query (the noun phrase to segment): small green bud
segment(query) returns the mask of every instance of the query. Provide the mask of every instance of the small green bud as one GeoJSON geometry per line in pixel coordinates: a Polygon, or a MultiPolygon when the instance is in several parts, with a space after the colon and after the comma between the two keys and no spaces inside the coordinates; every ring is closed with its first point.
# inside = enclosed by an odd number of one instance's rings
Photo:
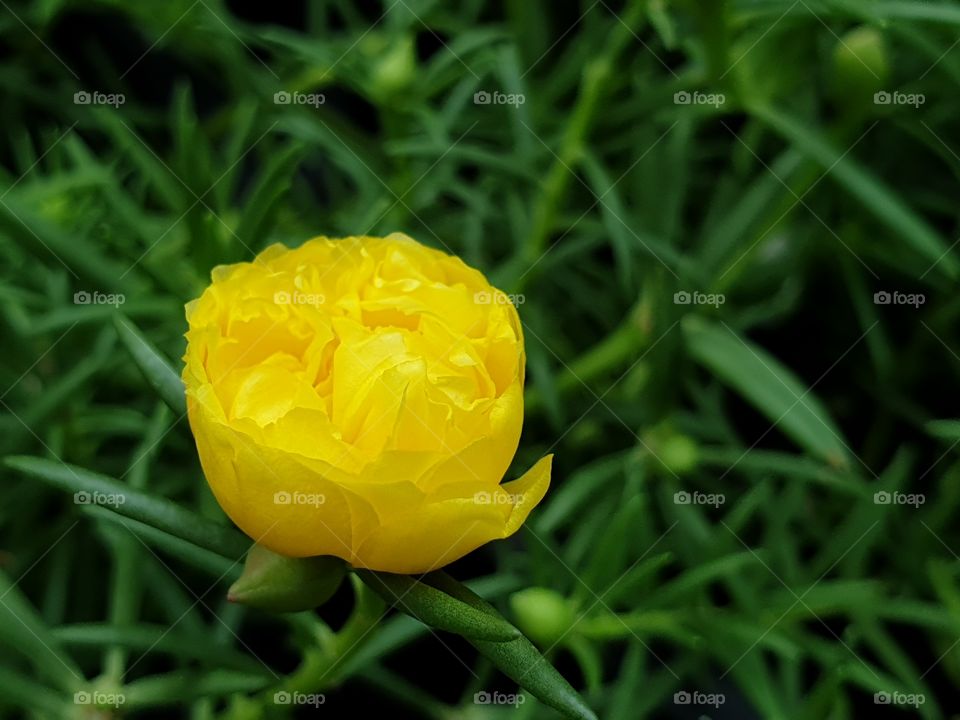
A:
{"type": "Polygon", "coordinates": [[[382,49],[374,63],[371,79],[373,93],[379,97],[389,97],[405,89],[416,75],[416,58],[413,37],[408,35],[395,40],[388,46],[382,49]]]}
{"type": "Polygon", "coordinates": [[[346,565],[341,559],[333,557],[287,558],[256,544],[248,551],[242,575],[229,589],[227,600],[274,612],[295,612],[313,609],[325,603],[338,589],[346,572],[346,565]]]}
{"type": "Polygon", "coordinates": [[[532,587],[512,594],[509,601],[512,612],[516,620],[516,625],[534,642],[542,647],[548,647],[559,641],[569,630],[575,622],[575,613],[569,602],[562,596],[553,590],[540,587],[532,587]]]}
{"type": "Polygon", "coordinates": [[[700,457],[699,444],[692,438],[676,431],[671,422],[665,421],[644,433],[642,440],[641,447],[652,456],[651,468],[659,472],[664,471],[674,475],[681,475],[688,474],[697,468],[700,457]]]}
{"type": "Polygon", "coordinates": [[[668,468],[678,475],[686,474],[695,469],[699,461],[699,447],[695,441],[686,435],[675,434],[668,437],[664,440],[659,450],[659,457],[668,468]]]}
{"type": "Polygon", "coordinates": [[[872,103],[874,94],[884,89],[889,76],[888,56],[882,34],[872,27],[862,26],[845,33],[839,40],[834,50],[833,67],[833,88],[838,104],[850,107],[859,107],[872,103]]]}

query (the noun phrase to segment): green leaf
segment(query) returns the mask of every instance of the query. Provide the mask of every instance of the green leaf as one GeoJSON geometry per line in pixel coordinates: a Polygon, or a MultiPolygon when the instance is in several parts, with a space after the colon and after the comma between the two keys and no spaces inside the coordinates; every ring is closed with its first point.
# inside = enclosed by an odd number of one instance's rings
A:
{"type": "MultiPolygon", "coordinates": [[[[357,669],[367,666],[400,649],[428,632],[428,627],[406,615],[396,615],[381,622],[376,633],[361,648],[342,663],[342,675],[349,676],[357,669]]],[[[518,589],[521,585],[517,578],[506,575],[495,575],[470,581],[471,591],[477,593],[482,597],[496,597],[518,589]]],[[[432,579],[428,576],[424,581],[432,579]]]]}
{"type": "Polygon", "coordinates": [[[38,396],[20,416],[22,422],[13,427],[13,431],[0,438],[0,448],[7,450],[21,445],[17,441],[32,428],[44,427],[55,414],[66,406],[71,399],[85,392],[89,382],[105,366],[111,355],[116,342],[109,330],[104,330],[82,358],[47,386],[44,393],[38,396]]]}
{"type": "Polygon", "coordinates": [[[267,673],[256,659],[210,642],[206,636],[192,633],[183,629],[164,625],[140,624],[133,626],[121,626],[99,623],[79,623],[53,628],[50,634],[66,646],[101,648],[112,644],[141,653],[161,653],[185,660],[199,660],[212,667],[267,673]]]}
{"type": "MultiPolygon", "coordinates": [[[[466,638],[471,644],[505,674],[543,702],[569,717],[579,720],[598,720],[596,716],[576,691],[542,655],[525,636],[511,641],[498,643],[466,638]]],[[[425,576],[425,580],[473,607],[492,616],[500,617],[498,611],[483,599],[442,571],[436,571],[425,576]]]]}
{"type": "MultiPolygon", "coordinates": [[[[653,555],[634,564],[603,592],[602,596],[604,604],[611,608],[615,607],[619,602],[633,602],[633,598],[647,593],[650,586],[657,582],[657,577],[662,569],[674,561],[676,555],[672,552],[666,552],[653,555]]],[[[659,588],[657,592],[659,598],[659,588]]]]}
{"type": "Polygon", "coordinates": [[[960,441],[960,420],[952,419],[939,419],[928,421],[925,425],[926,431],[932,436],[947,441],[960,441]]]}
{"type": "Polygon", "coordinates": [[[684,627],[683,618],[675,612],[652,610],[644,610],[631,613],[619,614],[604,612],[594,617],[583,620],[577,625],[577,630],[585,637],[596,640],[627,639],[640,639],[650,637],[661,637],[670,638],[679,643],[693,646],[699,644],[699,636],[684,627]]]}
{"type": "Polygon", "coordinates": [[[355,570],[358,576],[390,605],[430,626],[461,635],[469,639],[481,639],[496,643],[514,640],[520,636],[520,632],[498,614],[492,615],[480,611],[443,591],[409,576],[365,570],[355,570]]]}
{"type": "Polygon", "coordinates": [[[146,379],[160,397],[179,418],[186,414],[185,388],[182,381],[169,363],[143,335],[130,320],[120,315],[116,315],[114,321],[121,340],[146,379]]]}
{"type": "Polygon", "coordinates": [[[102,252],[96,243],[77,233],[65,229],[19,199],[16,193],[10,193],[0,199],[0,231],[13,241],[18,241],[32,252],[43,262],[48,262],[51,254],[57,259],[53,262],[56,267],[67,270],[80,281],[96,283],[96,289],[109,294],[128,291],[133,284],[134,274],[125,264],[117,262],[102,252]]]}
{"type": "Polygon", "coordinates": [[[595,460],[579,469],[561,485],[555,489],[551,489],[550,501],[543,510],[538,512],[534,521],[538,534],[549,534],[562,527],[564,523],[579,519],[579,508],[606,491],[606,484],[622,476],[624,464],[629,454],[624,452],[614,454],[595,460]]]}
{"type": "Polygon", "coordinates": [[[956,619],[960,622],[960,588],[954,575],[955,571],[952,563],[943,560],[931,559],[927,564],[927,569],[933,589],[943,607],[956,619]]]}
{"type": "Polygon", "coordinates": [[[797,595],[793,592],[785,589],[771,593],[766,602],[769,609],[777,617],[783,616],[783,621],[787,622],[809,618],[820,619],[846,614],[866,613],[880,604],[883,598],[879,581],[871,580],[849,579],[851,580],[824,580],[804,592],[801,602],[796,602],[797,595]]]}
{"type": "Polygon", "coordinates": [[[804,153],[814,159],[829,172],[829,176],[856,198],[881,221],[887,224],[894,233],[908,243],[929,262],[934,263],[936,268],[952,279],[958,276],[958,263],[956,258],[948,253],[950,248],[943,239],[927,222],[902,200],[900,195],[889,188],[842,150],[835,148],[824,138],[794,118],[768,107],[752,107],[751,112],[804,153]]]}
{"type": "Polygon", "coordinates": [[[896,21],[917,20],[928,20],[946,24],[960,25],[960,8],[947,3],[919,3],[912,1],[899,0],[891,2],[879,2],[864,6],[878,16],[896,21]]]}
{"type": "Polygon", "coordinates": [[[303,157],[303,148],[301,144],[295,143],[283,151],[271,156],[257,180],[257,184],[245,202],[243,212],[237,225],[236,236],[248,247],[254,249],[264,246],[271,218],[276,212],[279,201],[291,186],[296,168],[303,157]]]}
{"type": "Polygon", "coordinates": [[[60,688],[70,692],[79,688],[84,681],[81,670],[71,657],[63,650],[56,638],[52,635],[35,608],[6,573],[0,571],[0,643],[20,652],[32,662],[39,676],[45,678],[60,688]]]}
{"type": "Polygon", "coordinates": [[[112,478],[61,462],[26,456],[14,456],[5,459],[5,464],[12,469],[61,489],[75,493],[75,501],[79,504],[93,504],[99,497],[111,502],[101,506],[119,514],[145,523],[205,549],[232,559],[244,556],[251,542],[238,532],[183,509],[180,505],[135,489],[112,478]]]}
{"type": "Polygon", "coordinates": [[[539,652],[530,641],[524,638],[502,643],[489,642],[467,638],[470,643],[506,675],[543,702],[564,714],[567,717],[579,720],[598,720],[596,716],[570,684],[559,673],[539,652]]]}
{"type": "Polygon", "coordinates": [[[796,376],[791,370],[760,347],[742,338],[727,327],[721,327],[695,316],[686,316],[682,326],[688,350],[693,357],[762,412],[774,424],[803,448],[835,466],[849,465],[849,456],[846,443],[822,404],[796,376]]]}
{"type": "Polygon", "coordinates": [[[223,670],[215,670],[201,674],[191,671],[180,671],[138,679],[125,686],[124,690],[125,700],[124,707],[130,709],[134,708],[173,705],[180,705],[191,699],[212,696],[227,696],[236,693],[250,693],[263,689],[273,681],[269,676],[223,670]]]}
{"type": "MultiPolygon", "coordinates": [[[[755,617],[750,616],[746,617],[730,612],[700,610],[700,630],[712,645],[727,648],[746,648],[755,644],[758,649],[768,649],[792,662],[797,661],[802,655],[801,649],[790,637],[785,626],[776,625],[764,635],[758,637],[758,626],[755,617]]],[[[742,650],[732,654],[728,662],[735,661],[742,650]]],[[[777,616],[771,616],[770,623],[774,621],[777,616]]]]}
{"type": "Polygon", "coordinates": [[[748,478],[753,474],[772,473],[779,476],[817,484],[828,490],[853,496],[860,499],[871,497],[874,491],[859,478],[849,473],[839,472],[817,460],[803,456],[756,448],[744,455],[742,449],[735,447],[725,448],[704,448],[701,452],[701,458],[706,466],[725,470],[734,466],[748,478]]]}
{"type": "Polygon", "coordinates": [[[38,714],[42,712],[49,717],[69,717],[74,707],[68,700],[48,688],[36,683],[30,678],[0,667],[0,707],[15,705],[25,708],[29,708],[38,714]]]}
{"type": "Polygon", "coordinates": [[[605,716],[611,720],[633,720],[638,717],[636,689],[640,684],[646,680],[641,653],[647,651],[638,644],[631,644],[627,649],[620,667],[618,676],[609,694],[609,703],[605,710],[605,716]]]}
{"type": "Polygon", "coordinates": [[[602,684],[602,675],[603,669],[600,651],[597,646],[584,636],[574,634],[565,640],[565,644],[575,658],[585,678],[588,689],[592,692],[598,691],[602,684]]]}
{"type": "Polygon", "coordinates": [[[635,495],[620,506],[615,515],[609,519],[604,531],[597,539],[597,547],[605,548],[605,552],[595,553],[581,574],[581,581],[576,584],[573,596],[576,603],[586,603],[593,597],[603,597],[622,577],[628,566],[628,550],[636,547],[636,529],[642,522],[645,499],[640,495],[635,495]]]}
{"type": "Polygon", "coordinates": [[[736,580],[741,570],[746,568],[755,567],[760,564],[754,552],[744,551],[727,555],[699,564],[666,583],[660,585],[651,601],[654,606],[678,606],[693,603],[690,595],[701,590],[712,582],[724,579],[736,580]]]}
{"type": "Polygon", "coordinates": [[[182,539],[143,522],[137,521],[100,506],[86,506],[84,512],[96,518],[115,525],[119,525],[148,545],[168,555],[184,562],[219,580],[233,581],[240,576],[242,568],[239,561],[201,547],[192,542],[182,539]]]}

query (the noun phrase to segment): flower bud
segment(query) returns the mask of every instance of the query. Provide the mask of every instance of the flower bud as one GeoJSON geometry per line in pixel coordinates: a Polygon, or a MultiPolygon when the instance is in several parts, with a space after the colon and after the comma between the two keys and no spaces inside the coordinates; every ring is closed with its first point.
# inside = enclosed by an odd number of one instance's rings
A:
{"type": "Polygon", "coordinates": [[[699,459],[699,448],[696,442],[688,436],[676,434],[666,438],[661,447],[660,458],[668,468],[679,475],[687,474],[697,467],[699,459]]]}
{"type": "Polygon", "coordinates": [[[569,631],[575,620],[574,610],[566,599],[550,588],[532,587],[512,594],[509,601],[518,628],[534,642],[543,647],[549,647],[556,643],[569,631]]]}
{"type": "Polygon", "coordinates": [[[338,589],[346,572],[346,565],[342,560],[332,557],[289,558],[275,553],[262,546],[254,544],[247,555],[242,576],[229,588],[227,600],[274,612],[296,612],[312,609],[325,603],[338,589]]]}
{"type": "Polygon", "coordinates": [[[416,57],[413,37],[408,35],[398,39],[382,50],[373,67],[372,78],[372,90],[377,97],[388,98],[405,89],[416,74],[416,57]]]}
{"type": "Polygon", "coordinates": [[[889,75],[889,69],[886,48],[882,34],[872,27],[862,26],[850,31],[840,38],[834,50],[833,65],[833,91],[839,105],[856,109],[872,103],[874,93],[883,90],[889,75]]]}
{"type": "Polygon", "coordinates": [[[694,471],[699,463],[699,446],[695,440],[686,435],[676,432],[669,423],[663,423],[644,434],[642,447],[653,456],[653,463],[652,467],[656,470],[664,470],[673,475],[684,475],[694,471]]]}

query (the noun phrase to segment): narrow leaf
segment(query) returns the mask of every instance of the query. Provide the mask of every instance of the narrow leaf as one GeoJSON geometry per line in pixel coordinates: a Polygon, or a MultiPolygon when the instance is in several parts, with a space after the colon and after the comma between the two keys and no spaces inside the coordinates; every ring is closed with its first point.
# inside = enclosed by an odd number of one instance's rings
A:
{"type": "MultiPolygon", "coordinates": [[[[578,720],[598,720],[596,716],[576,691],[540,653],[525,636],[509,642],[495,643],[467,638],[470,643],[504,673],[540,700],[568,717],[578,720]]],[[[429,583],[447,592],[477,609],[494,616],[498,616],[496,609],[480,597],[442,571],[435,571],[424,578],[429,583]]]]}
{"type": "Polygon", "coordinates": [[[357,570],[357,575],[390,605],[430,626],[461,635],[469,639],[480,639],[496,643],[506,642],[520,637],[519,631],[499,615],[483,612],[432,586],[408,576],[362,570],[357,570]]]}
{"type": "Polygon", "coordinates": [[[12,705],[28,708],[40,716],[40,712],[49,717],[68,717],[74,708],[66,699],[45,686],[36,683],[29,678],[13,671],[0,667],[0,707],[12,705]]]}
{"type": "Polygon", "coordinates": [[[242,568],[239,560],[230,559],[220,554],[216,553],[143,522],[138,521],[99,506],[89,506],[84,510],[93,517],[115,525],[120,525],[147,545],[188,564],[217,579],[232,582],[241,575],[242,568]]]}
{"type": "Polygon", "coordinates": [[[271,217],[275,213],[281,198],[289,189],[297,166],[303,156],[303,148],[298,142],[269,159],[252,192],[245,202],[243,212],[237,226],[236,235],[241,242],[252,248],[263,245],[268,232],[271,217]]]}
{"type": "Polygon", "coordinates": [[[735,334],[732,330],[713,324],[694,316],[688,316],[683,322],[683,330],[688,350],[693,357],[752,404],[780,429],[806,450],[836,466],[847,466],[849,462],[846,446],[839,431],[821,403],[799,379],[785,365],[761,348],[735,334]]]}
{"type": "Polygon", "coordinates": [[[241,557],[248,549],[250,541],[238,532],[188,511],[173,502],[135,489],[112,478],[60,462],[30,456],[13,456],[5,459],[5,464],[15,470],[64,490],[74,492],[76,504],[97,504],[119,514],[142,522],[215,553],[231,558],[241,557]]]}
{"type": "Polygon", "coordinates": [[[80,687],[84,679],[79,667],[54,638],[35,608],[6,573],[0,571],[0,644],[18,650],[33,663],[37,673],[62,689],[72,691],[80,687]]]}
{"type": "Polygon", "coordinates": [[[115,324],[121,340],[146,379],[162,399],[178,417],[182,417],[186,412],[185,392],[183,383],[169,363],[143,335],[130,320],[118,314],[115,318],[115,324]]]}
{"type": "Polygon", "coordinates": [[[126,708],[131,709],[154,706],[179,705],[192,699],[213,696],[228,696],[237,693],[250,693],[258,691],[269,685],[274,679],[262,674],[254,674],[223,670],[217,670],[201,674],[190,671],[177,671],[162,675],[156,675],[136,680],[127,685],[124,690],[126,708]]]}
{"type": "Polygon", "coordinates": [[[165,654],[184,660],[198,660],[216,668],[266,673],[262,663],[247,655],[239,654],[234,650],[211,643],[207,637],[164,625],[141,624],[133,626],[121,626],[97,623],[80,623],[55,627],[50,633],[66,646],[101,648],[108,645],[115,645],[141,653],[165,654]]]}
{"type": "Polygon", "coordinates": [[[751,108],[752,113],[802,152],[812,158],[828,171],[828,175],[858,200],[927,261],[935,263],[937,270],[954,279],[958,273],[958,260],[947,252],[951,249],[933,227],[901,199],[901,195],[891,189],[839,148],[833,147],[828,140],[790,116],[768,107],[751,108]]]}
{"type": "Polygon", "coordinates": [[[597,717],[574,689],[540,653],[528,639],[520,638],[509,642],[497,643],[468,638],[466,639],[505,674],[546,704],[554,708],[568,717],[580,720],[597,720],[597,717]]]}

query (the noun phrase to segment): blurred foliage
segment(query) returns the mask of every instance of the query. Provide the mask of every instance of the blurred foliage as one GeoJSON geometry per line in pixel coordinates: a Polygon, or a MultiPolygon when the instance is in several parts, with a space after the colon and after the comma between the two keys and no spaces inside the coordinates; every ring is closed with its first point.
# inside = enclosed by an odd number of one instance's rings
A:
{"type": "Polygon", "coordinates": [[[527,419],[516,468],[555,451],[554,488],[520,535],[483,549],[450,569],[543,641],[542,648],[603,718],[873,718],[875,693],[923,694],[919,716],[935,720],[960,711],[960,562],[957,370],[960,359],[956,190],[960,167],[960,3],[847,0],[507,1],[343,0],[250,7],[210,0],[128,3],[115,0],[6,2],[0,7],[0,65],[5,141],[0,152],[0,451],[43,458],[4,466],[0,490],[0,713],[5,717],[94,717],[73,693],[124,693],[118,717],[285,717],[314,709],[270,702],[278,686],[325,694],[324,711],[343,717],[361,707],[427,718],[557,717],[531,698],[518,707],[475,704],[474,693],[517,690],[469,646],[393,614],[372,631],[377,607],[353,604],[349,582],[326,609],[279,618],[224,602],[238,570],[220,511],[206,487],[174,391],[156,382],[167,409],[126,351],[145,341],[176,366],[183,351],[183,305],[201,291],[214,265],[247,260],[270,243],[401,230],[465,258],[517,299],[528,343],[527,419]],[[141,519],[75,500],[68,491],[113,487],[87,472],[115,478],[140,496],[141,519]],[[677,704],[677,692],[724,695],[720,708],[677,704]],[[174,513],[167,528],[146,523],[150,508],[174,513]]]}

